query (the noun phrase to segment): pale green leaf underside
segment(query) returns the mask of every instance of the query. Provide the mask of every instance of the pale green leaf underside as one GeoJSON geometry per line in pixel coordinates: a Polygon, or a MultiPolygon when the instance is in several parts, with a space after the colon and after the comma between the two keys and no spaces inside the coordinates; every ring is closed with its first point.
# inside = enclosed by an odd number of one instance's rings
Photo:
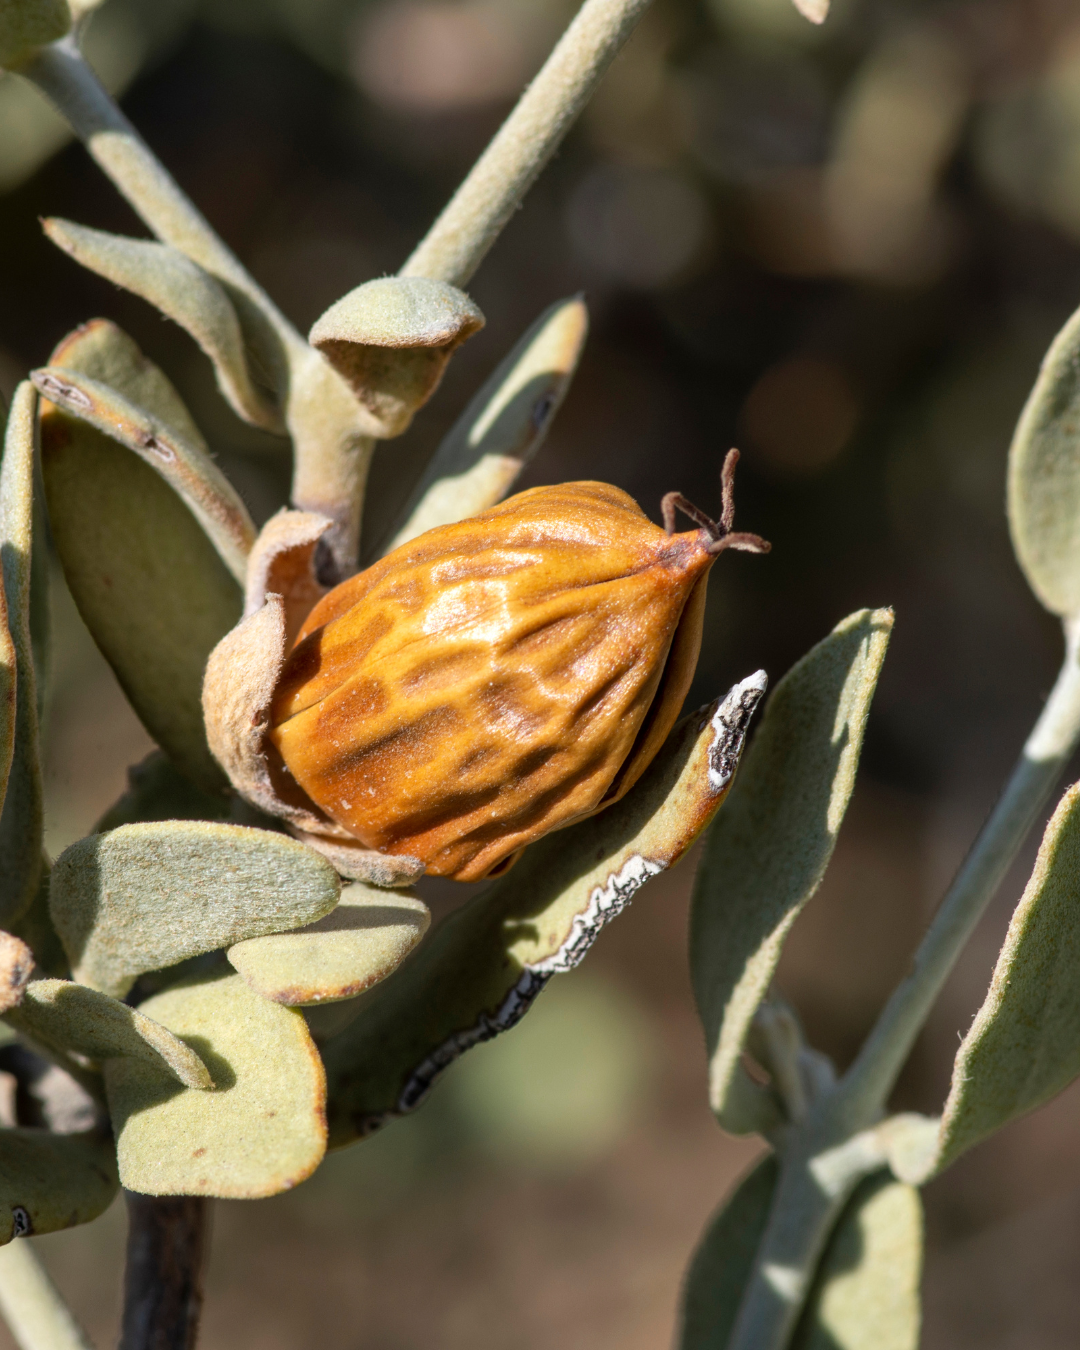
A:
{"type": "Polygon", "coordinates": [[[130,825],[76,842],[58,857],[52,873],[50,911],[77,980],[116,997],[123,997],[140,974],[166,968],[193,956],[251,938],[304,925],[329,913],[337,903],[341,885],[332,867],[310,849],[277,833],[226,824],[177,821],[130,825]]]}
{"type": "Polygon", "coordinates": [[[536,320],[476,394],[438,448],[413,495],[404,524],[386,548],[391,550],[432,528],[471,517],[503,500],[519,473],[539,448],[572,380],[587,332],[587,310],[582,299],[558,301],[536,320]]]}
{"type": "Polygon", "coordinates": [[[363,998],[357,1020],[322,1046],[327,1070],[332,1145],[339,1146],[420,1103],[439,1074],[468,1048],[512,1026],[527,1010],[549,977],[581,961],[603,924],[620,912],[643,883],[681,858],[723,800],[750,716],[764,688],[761,674],[738,685],[721,705],[690,716],[676,728],[644,776],[623,800],[596,817],[556,833],[529,847],[520,862],[494,888],[467,903],[446,920],[402,967],[363,998]]]}
{"type": "Polygon", "coordinates": [[[179,250],[161,242],[122,237],[54,218],[43,223],[49,238],[83,266],[143,298],[187,331],[213,363],[220,390],[239,416],[256,425],[272,430],[281,430],[281,418],[268,396],[254,384],[249,370],[242,332],[235,308],[221,283],[179,250]]]}
{"type": "Polygon", "coordinates": [[[30,618],[32,555],[35,422],[37,394],[26,381],[17,388],[9,413],[0,476],[0,557],[9,627],[16,660],[13,756],[0,818],[0,925],[8,927],[28,908],[38,888],[42,865],[43,807],[37,696],[30,618]]]}
{"type": "Polygon", "coordinates": [[[154,1195],[183,1194],[253,1199],[286,1190],[304,1180],[319,1164],[326,1148],[325,1074],[301,1013],[259,997],[231,972],[186,980],[148,1000],[140,1009],[188,1043],[208,1067],[216,1088],[208,1093],[182,1088],[133,1060],[109,1060],[105,1072],[121,1179],[127,1189],[154,1195]]]}
{"type": "MultiPolygon", "coordinates": [[[[118,1188],[115,1157],[111,1138],[98,1132],[59,1135],[40,1129],[0,1129],[0,1244],[10,1241],[16,1229],[16,1210],[29,1221],[31,1233],[43,1234],[67,1228],[96,1219],[111,1202],[118,1188]]],[[[20,1222],[18,1231],[25,1231],[25,1221],[20,1222]]]]}
{"type": "MultiPolygon", "coordinates": [[[[240,618],[243,594],[191,512],[159,475],[111,439],[65,414],[54,412],[43,420],[43,472],[53,536],[69,587],[83,619],[147,730],[189,777],[210,790],[221,790],[226,782],[206,743],[201,702],[202,678],[209,652],[240,618]]],[[[59,362],[109,384],[182,431],[191,419],[163,375],[116,326],[97,320],[65,343],[59,362]]]]}
{"type": "Polygon", "coordinates": [[[205,1090],[211,1086],[210,1075],[196,1054],[170,1032],[136,1010],[103,993],[69,981],[44,978],[30,983],[20,1004],[5,1015],[6,1022],[44,1048],[80,1054],[98,1062],[117,1057],[134,1058],[190,1088],[205,1090]]]}
{"type": "Polygon", "coordinates": [[[255,527],[241,498],[211,458],[204,442],[191,440],[108,385],[76,371],[52,366],[31,372],[37,390],[58,407],[121,444],[155,470],[184,501],[239,584],[245,584],[247,559],[256,535],[255,527]]]}
{"type": "Polygon", "coordinates": [[[1050,346],[1037,379],[1020,418],[1009,453],[1007,484],[1008,516],[1015,553],[1031,587],[1046,609],[1065,617],[1080,612],[1080,440],[1076,434],[1080,415],[1080,310],[1071,317],[1050,346]]]}
{"type": "MultiPolygon", "coordinates": [[[[882,1172],[862,1182],[844,1209],[824,1253],[789,1350],[917,1350],[921,1319],[919,1292],[923,1243],[922,1212],[918,1191],[882,1172]]],[[[779,1170],[774,1155],[769,1155],[748,1175],[710,1223],[692,1259],[683,1293],[680,1350],[725,1350],[766,1224],[779,1170]]]]}
{"type": "Polygon", "coordinates": [[[396,969],[421,940],[430,923],[430,912],[420,900],[405,892],[383,890],[361,882],[344,887],[339,904],[331,913],[298,931],[248,939],[230,947],[226,956],[248,985],[262,996],[294,1007],[350,1000],[375,985],[396,969]]]}
{"type": "Polygon", "coordinates": [[[1080,1075],[1080,783],[1068,788],[1047,826],[1031,878],[1014,913],[985,999],[956,1056],[951,1088],[942,1119],[938,1155],[926,1169],[927,1175],[944,1169],[965,1150],[1015,1118],[1047,1101],[1080,1075]]]}
{"type": "Polygon", "coordinates": [[[754,1013],[766,994],[788,931],[824,876],[853,789],[865,723],[893,624],[891,610],[863,610],[849,616],[792,668],[776,688],[723,809],[707,837],[694,889],[690,947],[694,989],[710,1056],[710,1101],[725,1127],[737,1132],[749,1126],[733,1095],[740,1080],[740,1058],[754,1013]]]}

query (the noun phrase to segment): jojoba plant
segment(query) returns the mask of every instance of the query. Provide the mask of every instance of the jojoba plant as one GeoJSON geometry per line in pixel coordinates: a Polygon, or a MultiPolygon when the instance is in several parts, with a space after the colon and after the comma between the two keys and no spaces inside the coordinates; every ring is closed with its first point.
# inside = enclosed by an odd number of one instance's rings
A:
{"type": "MultiPolygon", "coordinates": [[[[733,529],[733,452],[725,463],[719,520],[671,492],[659,528],[615,485],[575,482],[505,497],[542,438],[572,377],[587,329],[581,300],[556,301],[518,341],[437,450],[400,521],[383,521],[373,564],[358,571],[363,486],[375,442],[403,433],[483,316],[463,289],[646,7],[647,0],[587,0],[512,115],[398,275],[364,283],[330,308],[304,340],[228,251],[97,83],[78,48],[84,14],[57,0],[9,0],[0,10],[0,63],[45,91],[155,237],[135,240],[52,219],[44,227],[57,247],[182,325],[212,361],[222,395],[247,422],[291,439],[292,503],[257,530],[170,381],[114,323],[96,318],[70,334],[14,394],[0,469],[0,923],[0,1011],[7,1034],[49,1063],[64,1088],[0,1130],[0,1306],[23,1350],[73,1350],[88,1343],[24,1238],[94,1220],[124,1185],[130,1216],[124,1350],[194,1345],[208,1199],[265,1197],[304,1181],[325,1156],[414,1110],[457,1057],[519,1021],[551,978],[580,963],[600,928],[705,832],[694,893],[689,962],[707,1044],[709,1103],[724,1130],[761,1135],[770,1150],[709,1223],[686,1278],[679,1336],[683,1350],[912,1349],[918,1344],[922,1227],[918,1187],[979,1141],[1080,1075],[1080,976],[1071,955],[1080,927],[1080,788],[1068,788],[1052,815],[981,1010],[961,1046],[941,1117],[888,1114],[890,1091],[937,993],[1080,740],[1079,318],[1056,339],[1016,431],[1006,488],[1016,557],[1038,598],[1065,626],[1063,669],[1002,795],[853,1066],[840,1078],[770,986],[787,930],[822,881],[855,781],[864,728],[894,619],[886,608],[848,615],[777,683],[744,756],[744,739],[767,684],[763,671],[679,721],[700,645],[706,575],[720,551],[769,547],[733,529]],[[51,861],[43,853],[39,718],[47,665],[43,623],[46,512],[60,566],[82,617],[159,750],[131,771],[130,788],[89,834],[51,861]],[[428,935],[429,911],[409,886],[424,874],[494,881],[428,935]],[[677,510],[698,528],[676,534],[677,510]]],[[[819,0],[799,0],[807,19],[826,18],[819,0]]]]}

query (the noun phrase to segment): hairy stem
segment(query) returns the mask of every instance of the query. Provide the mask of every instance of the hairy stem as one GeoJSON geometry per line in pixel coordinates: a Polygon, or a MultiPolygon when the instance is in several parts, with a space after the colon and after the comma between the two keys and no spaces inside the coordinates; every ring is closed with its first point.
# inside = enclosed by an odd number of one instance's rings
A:
{"type": "Polygon", "coordinates": [[[207,1235],[208,1201],[198,1197],[154,1197],[130,1193],[126,1193],[129,1223],[125,1277],[123,1320],[119,1350],[191,1350],[195,1345],[202,1302],[202,1272],[207,1235]]]}
{"type": "Polygon", "coordinates": [[[464,288],[589,98],[601,78],[643,14],[650,0],[587,0],[522,98],[428,233],[401,270],[401,275],[430,277],[464,288]]]}
{"type": "Polygon", "coordinates": [[[0,1309],[20,1350],[93,1350],[92,1344],[77,1322],[52,1280],[41,1264],[29,1240],[17,1237],[0,1250],[0,1309]]]}
{"type": "Polygon", "coordinates": [[[896,989],[838,1089],[851,1128],[862,1128],[878,1118],[931,1008],[963,948],[1045,805],[1080,738],[1080,630],[1066,630],[1066,654],[1059,676],[1003,792],[941,904],[915,956],[910,974],[896,989]]]}
{"type": "Polygon", "coordinates": [[[374,441],[363,434],[362,410],[344,382],[295,329],[219,237],[127,120],[69,37],[42,50],[18,72],[38,86],[65,117],[97,163],[157,237],[190,257],[225,285],[235,305],[255,363],[276,390],[296,449],[292,501],[298,508],[326,514],[336,523],[329,540],[339,577],[356,570],[364,482],[374,441]]]}

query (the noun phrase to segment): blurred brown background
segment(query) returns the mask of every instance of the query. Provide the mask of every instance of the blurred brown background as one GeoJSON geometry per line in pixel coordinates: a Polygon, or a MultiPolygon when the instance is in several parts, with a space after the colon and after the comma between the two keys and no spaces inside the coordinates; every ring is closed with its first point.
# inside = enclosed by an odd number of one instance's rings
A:
{"type": "MultiPolygon", "coordinates": [[[[739,522],[774,541],[768,559],[728,555],[714,573],[696,703],[762,665],[775,678],[850,609],[892,603],[898,624],[869,728],[858,792],[826,883],[790,938],[780,977],[816,1044],[847,1064],[999,787],[1054,676],[1061,640],[1026,589],[1011,556],[1003,510],[1003,470],[1011,430],[1049,338],[1080,300],[1080,0],[838,0],[823,30],[799,20],[788,0],[658,0],[589,110],[477,276],[472,291],[489,319],[405,439],[379,452],[369,510],[385,514],[405,496],[410,476],[511,340],[553,299],[584,289],[594,325],[579,378],[525,484],[591,476],[620,483],[652,513],[670,488],[713,507],[722,451],[740,445],[739,522]]],[[[649,887],[576,973],[556,981],[520,1029],[467,1057],[416,1116],[329,1160],[310,1183],[272,1202],[218,1205],[203,1343],[207,1350],[500,1350],[512,1346],[636,1350],[669,1345],[681,1273],[707,1216],[756,1150],[719,1133],[704,1104],[704,1056],[685,969],[688,864],[649,887]]],[[[487,140],[575,7],[560,0],[109,0],[92,26],[89,53],[179,181],[302,329],[352,285],[396,269],[487,140]]],[[[1058,1348],[1080,1343],[1080,1089],[977,1149],[927,1191],[926,1348],[1058,1348]]],[[[0,382],[7,390],[80,320],[114,317],[170,372],[259,520],[284,501],[288,467],[280,445],[239,424],[218,399],[203,360],[181,332],[50,249],[36,221],[48,213],[131,234],[143,229],[34,93],[11,76],[0,80],[0,382]]],[[[56,679],[48,744],[49,842],[53,852],[87,831],[149,744],[58,585],[56,679]]],[[[975,937],[904,1077],[898,1106],[939,1110],[956,1044],[979,1001],[1035,848],[1032,841],[975,937]]],[[[40,1240],[40,1249],[102,1347],[115,1340],[123,1213],[119,1204],[94,1226],[40,1240]]]]}

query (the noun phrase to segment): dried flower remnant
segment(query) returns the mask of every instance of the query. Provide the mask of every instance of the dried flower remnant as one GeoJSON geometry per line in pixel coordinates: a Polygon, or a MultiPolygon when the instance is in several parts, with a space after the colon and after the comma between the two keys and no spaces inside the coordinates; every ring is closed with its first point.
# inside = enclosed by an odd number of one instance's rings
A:
{"type": "Polygon", "coordinates": [[[474,518],[428,531],[330,592],[312,609],[282,670],[272,705],[269,736],[296,781],[325,815],[372,850],[420,859],[429,873],[471,882],[490,875],[530,842],[616,802],[637,782],[673,726],[693,676],[700,645],[707,571],[726,547],[764,553],[769,546],[757,536],[732,532],[734,450],[725,462],[722,518],[716,523],[676,492],[663,501],[665,530],[652,523],[627,494],[607,484],[586,482],[531,489],[474,518]],[[700,528],[674,534],[675,510],[688,514],[700,528]]]}

